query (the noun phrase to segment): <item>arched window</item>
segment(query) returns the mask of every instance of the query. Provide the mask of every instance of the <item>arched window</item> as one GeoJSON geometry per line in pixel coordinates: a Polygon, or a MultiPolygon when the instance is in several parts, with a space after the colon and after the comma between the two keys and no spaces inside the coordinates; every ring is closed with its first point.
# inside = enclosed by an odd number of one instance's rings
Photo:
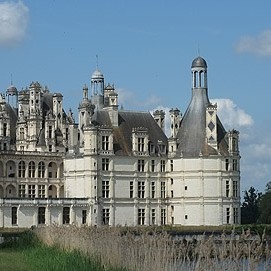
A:
{"type": "Polygon", "coordinates": [[[52,162],[50,162],[48,166],[48,178],[55,178],[59,177],[57,175],[57,167],[56,163],[52,162]]]}
{"type": "Polygon", "coordinates": [[[20,161],[18,165],[18,177],[23,178],[25,177],[25,162],[24,161],[20,161]]]}
{"type": "Polygon", "coordinates": [[[30,161],[29,164],[28,173],[28,177],[33,178],[35,177],[35,162],[34,161],[30,161]]]}
{"type": "Polygon", "coordinates": [[[11,178],[15,177],[16,167],[16,165],[14,161],[10,160],[8,162],[7,160],[6,167],[6,174],[4,171],[2,175],[3,176],[11,177],[11,178]]]}
{"type": "Polygon", "coordinates": [[[16,197],[16,190],[14,186],[10,184],[6,187],[6,197],[8,198],[12,198],[16,197]]]}
{"type": "Polygon", "coordinates": [[[38,168],[38,178],[44,178],[45,176],[45,164],[42,160],[40,163],[39,161],[38,168]]]}
{"type": "Polygon", "coordinates": [[[48,197],[51,198],[57,198],[57,189],[55,185],[50,185],[48,191],[48,197]]]}

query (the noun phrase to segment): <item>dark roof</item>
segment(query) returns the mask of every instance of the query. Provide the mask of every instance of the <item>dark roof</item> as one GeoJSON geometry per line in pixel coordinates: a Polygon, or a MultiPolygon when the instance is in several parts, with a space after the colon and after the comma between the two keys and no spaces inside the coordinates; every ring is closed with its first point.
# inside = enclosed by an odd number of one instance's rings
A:
{"type": "MultiPolygon", "coordinates": [[[[179,131],[177,135],[178,145],[177,156],[190,157],[198,157],[200,154],[205,155],[218,154],[218,151],[210,146],[206,141],[206,107],[211,105],[207,93],[207,89],[203,88],[196,88],[192,90],[192,98],[190,103],[187,109],[181,122],[179,131]]],[[[217,118],[217,138],[219,151],[224,153],[227,152],[227,145],[225,141],[221,146],[221,144],[224,139],[226,132],[218,117],[217,118]]]]}
{"type": "Polygon", "coordinates": [[[97,110],[93,116],[92,120],[93,124],[99,125],[102,127],[109,127],[113,129],[114,147],[114,151],[116,155],[132,155],[132,134],[133,128],[143,128],[147,129],[149,137],[149,142],[153,144],[157,152],[159,148],[159,142],[167,146],[167,137],[149,112],[118,111],[118,127],[112,127],[108,111],[104,110],[97,110]]]}
{"type": "Polygon", "coordinates": [[[191,67],[193,68],[194,67],[198,67],[207,68],[207,63],[203,58],[199,56],[200,57],[195,58],[192,63],[191,67]]]}

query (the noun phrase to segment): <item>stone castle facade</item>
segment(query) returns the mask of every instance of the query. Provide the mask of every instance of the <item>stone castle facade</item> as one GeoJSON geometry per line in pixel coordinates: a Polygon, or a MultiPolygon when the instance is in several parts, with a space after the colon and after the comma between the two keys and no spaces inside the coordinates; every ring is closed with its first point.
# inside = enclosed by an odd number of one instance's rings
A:
{"type": "Polygon", "coordinates": [[[91,76],[90,90],[86,85],[83,89],[83,96],[78,108],[78,124],[75,120],[71,111],[66,113],[63,107],[63,96],[59,93],[52,93],[37,82],[32,82],[28,88],[18,91],[12,84],[7,90],[6,94],[0,97],[0,227],[26,227],[42,224],[113,225],[211,225],[240,224],[240,203],[239,134],[236,130],[226,131],[217,115],[217,104],[211,104],[208,97],[207,76],[207,63],[202,57],[193,60],[191,68],[192,82],[192,97],[185,114],[181,115],[177,108],[169,111],[171,122],[169,138],[165,134],[165,111],[157,110],[152,115],[148,112],[129,111],[119,108],[118,95],[113,85],[105,84],[104,77],[98,67],[91,76]]]}

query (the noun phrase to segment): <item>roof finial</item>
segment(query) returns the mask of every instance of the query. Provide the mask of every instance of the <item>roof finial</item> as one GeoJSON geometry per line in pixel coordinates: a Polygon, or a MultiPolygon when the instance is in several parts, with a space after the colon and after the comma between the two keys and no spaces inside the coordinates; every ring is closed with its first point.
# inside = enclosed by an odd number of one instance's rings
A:
{"type": "Polygon", "coordinates": [[[96,54],[96,70],[98,70],[98,54],[96,54]]]}
{"type": "Polygon", "coordinates": [[[12,74],[11,72],[11,85],[13,85],[13,81],[12,74]]]}
{"type": "Polygon", "coordinates": [[[198,42],[198,56],[200,56],[200,47],[198,42]]]}

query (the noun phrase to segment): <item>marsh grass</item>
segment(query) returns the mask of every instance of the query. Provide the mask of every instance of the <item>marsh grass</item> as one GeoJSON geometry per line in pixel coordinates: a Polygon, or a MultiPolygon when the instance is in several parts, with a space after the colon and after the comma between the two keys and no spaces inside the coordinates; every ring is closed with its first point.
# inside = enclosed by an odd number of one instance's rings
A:
{"type": "MultiPolygon", "coordinates": [[[[49,247],[39,241],[32,232],[27,232],[19,237],[13,238],[7,238],[0,246],[0,270],[19,271],[37,271],[35,270],[44,271],[74,271],[78,270],[83,271],[105,271],[105,269],[99,261],[91,257],[88,257],[78,250],[68,251],[60,249],[54,245],[49,247]]],[[[108,269],[108,271],[122,271],[119,269],[108,269]]]]}
{"type": "Polygon", "coordinates": [[[37,228],[33,231],[36,233],[37,238],[49,246],[56,246],[61,249],[68,251],[76,250],[94,260],[102,263],[105,271],[111,268],[123,268],[123,270],[139,271],[179,271],[183,270],[187,271],[224,270],[238,271],[271,270],[270,260],[271,254],[269,243],[267,242],[264,234],[253,236],[247,232],[243,232],[237,235],[233,232],[231,234],[211,235],[204,235],[200,238],[192,238],[188,241],[183,238],[178,237],[174,237],[165,231],[148,230],[139,228],[133,229],[118,227],[91,227],[61,226],[54,225],[52,226],[37,228]]]}

